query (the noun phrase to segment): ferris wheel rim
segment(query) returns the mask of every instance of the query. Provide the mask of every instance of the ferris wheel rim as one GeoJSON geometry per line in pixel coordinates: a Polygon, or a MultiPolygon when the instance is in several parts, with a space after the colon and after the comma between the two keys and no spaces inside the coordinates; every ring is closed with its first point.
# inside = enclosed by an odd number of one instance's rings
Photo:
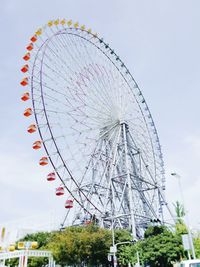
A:
{"type": "MultiPolygon", "coordinates": [[[[140,110],[141,114],[141,117],[144,121],[148,135],[149,140],[151,145],[151,148],[143,146],[143,150],[148,149],[147,154],[143,156],[147,157],[151,150],[153,157],[153,161],[149,163],[154,166],[155,172],[155,179],[157,179],[152,181],[156,184],[159,177],[161,183],[160,183],[157,189],[162,191],[162,186],[164,182],[164,174],[163,161],[160,144],[156,128],[148,106],[140,89],[138,85],[130,72],[126,66],[123,62],[110,46],[104,42],[104,40],[96,36],[95,37],[98,43],[93,40],[94,36],[91,32],[84,30],[78,29],[74,27],[64,28],[60,30],[55,32],[48,40],[48,38],[38,47],[37,56],[44,45],[45,48],[43,52],[41,68],[43,68],[43,64],[44,56],[46,52],[47,45],[46,44],[52,40],[55,36],[64,35],[72,35],[81,38],[100,50],[101,53],[112,63],[114,67],[120,74],[123,80],[129,88],[133,95],[134,100],[137,102],[137,106],[140,110]],[[80,36],[84,32],[87,34],[92,38],[88,39],[84,36],[80,36]],[[159,162],[156,163],[156,158],[159,154],[159,162]],[[160,178],[156,173],[158,170],[160,174],[160,178]],[[114,56],[111,56],[111,51],[114,56]],[[72,31],[71,33],[66,31],[72,31]],[[160,169],[157,167],[160,166],[160,169]],[[99,44],[100,42],[102,46],[99,44]]],[[[34,94],[34,72],[35,64],[37,57],[35,57],[33,66],[32,70],[31,81],[31,87],[32,99],[34,114],[39,133],[45,150],[50,162],[57,174],[57,175],[69,193],[74,199],[83,209],[86,213],[90,213],[90,210],[87,210],[85,206],[80,203],[79,199],[76,199],[76,195],[70,190],[63,179],[59,169],[56,165],[49,149],[46,145],[46,141],[42,131],[41,130],[37,112],[36,113],[34,94]]],[[[47,110],[44,101],[45,94],[43,93],[42,76],[40,71],[40,87],[42,92],[41,97],[47,125],[52,140],[56,148],[56,152],[60,158],[63,163],[64,167],[79,190],[82,191],[81,193],[85,194],[81,188],[78,184],[75,177],[73,171],[72,173],[70,169],[68,163],[63,157],[62,153],[57,145],[57,141],[51,128],[47,114],[47,110]]],[[[101,213],[101,211],[95,206],[93,202],[89,200],[87,196],[85,195],[85,199],[97,210],[101,213]]],[[[153,202],[154,200],[154,196],[151,200],[153,202]]],[[[136,130],[139,132],[139,129],[136,130]]],[[[144,138],[145,136],[140,139],[144,138]]]]}
{"type": "MultiPolygon", "coordinates": [[[[95,44],[89,40],[82,36],[76,33],[69,33],[63,32],[63,30],[62,30],[58,32],[57,32],[53,35],[52,35],[50,39],[47,39],[45,43],[47,43],[51,41],[51,39],[60,34],[69,34],[77,36],[80,38],[81,38],[88,42],[100,50],[108,59],[120,73],[127,84],[131,90],[138,104],[139,109],[140,108],[142,115],[147,127],[147,129],[149,132],[149,139],[152,140],[152,136],[150,134],[150,128],[146,120],[146,116],[144,114],[140,104],[139,103],[136,97],[132,87],[131,88],[125,77],[122,73],[119,68],[107,54],[100,48],[95,44]]],[[[122,62],[121,59],[118,60],[122,63],[126,70],[128,75],[129,75],[136,86],[135,86],[141,94],[143,98],[144,98],[137,84],[134,79],[130,73],[128,69],[123,62],[122,62]]],[[[52,140],[54,140],[55,146],[57,146],[52,133],[49,125],[48,118],[46,117],[48,128],[49,126],[49,131],[51,132],[52,140]]],[[[64,164],[66,168],[67,169],[68,169],[66,164],[63,159],[63,158],[60,153],[58,153],[64,164]]],[[[153,129],[157,132],[152,118],[151,116],[151,121],[153,125],[152,124],[153,129]]],[[[148,113],[150,114],[150,111],[145,101],[148,113]]],[[[73,177],[69,170],[67,170],[71,177],[73,177]]],[[[43,101],[44,108],[45,114],[46,112],[44,102],[43,101]]],[[[152,144],[152,149],[154,155],[154,148],[152,144]]],[[[101,42],[105,45],[107,44],[103,41],[101,42]]],[[[111,50],[112,50],[109,46],[108,44],[107,47],[111,50]]],[[[98,37],[96,38],[100,41],[101,39],[98,37]]],[[[43,140],[43,136],[41,135],[42,140],[43,140]]],[[[71,31],[74,28],[70,28],[71,31]]],[[[118,57],[116,53],[115,52],[116,57],[118,57]]],[[[44,100],[44,98],[42,95],[42,99],[44,100]]],[[[49,158],[50,158],[49,152],[48,154],[49,158]]],[[[41,85],[40,85],[41,87],[43,86],[41,85]]],[[[90,34],[92,33],[87,33],[90,34]]],[[[46,151],[47,153],[47,148],[46,151]]],[[[52,164],[52,159],[51,162],[52,164]]]]}

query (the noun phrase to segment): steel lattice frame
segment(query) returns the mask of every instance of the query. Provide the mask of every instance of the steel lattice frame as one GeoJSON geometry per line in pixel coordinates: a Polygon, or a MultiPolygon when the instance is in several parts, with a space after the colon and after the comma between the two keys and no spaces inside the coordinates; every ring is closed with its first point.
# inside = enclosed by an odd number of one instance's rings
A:
{"type": "Polygon", "coordinates": [[[151,114],[140,89],[125,65],[110,46],[90,31],[71,22],[67,25],[58,21],[54,26],[50,24],[39,31],[37,43],[30,62],[30,80],[33,108],[37,125],[42,142],[50,162],[68,192],[69,196],[75,200],[74,224],[83,219],[87,220],[95,217],[101,226],[110,228],[112,223],[115,228],[131,228],[134,236],[140,237],[152,218],[162,218],[164,200],[163,193],[165,183],[162,154],[158,136],[151,114]]]}

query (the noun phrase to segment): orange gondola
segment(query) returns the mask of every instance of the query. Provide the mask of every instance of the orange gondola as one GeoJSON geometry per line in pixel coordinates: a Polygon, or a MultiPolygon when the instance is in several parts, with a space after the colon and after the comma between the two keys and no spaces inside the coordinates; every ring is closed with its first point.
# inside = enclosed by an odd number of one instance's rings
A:
{"type": "Polygon", "coordinates": [[[23,87],[24,86],[28,85],[28,77],[25,77],[25,79],[24,77],[20,83],[23,87]]]}
{"type": "Polygon", "coordinates": [[[34,124],[32,124],[28,127],[27,131],[30,133],[32,133],[36,132],[37,128],[38,127],[34,124]]]}
{"type": "Polygon", "coordinates": [[[35,141],[33,144],[32,148],[36,150],[41,148],[42,146],[42,142],[40,141],[35,141]]]}
{"type": "Polygon", "coordinates": [[[73,200],[66,200],[65,204],[65,208],[69,209],[72,208],[73,208],[73,200]]]}
{"type": "Polygon", "coordinates": [[[30,59],[30,53],[29,52],[25,54],[23,58],[26,62],[27,61],[30,59]]]}
{"type": "Polygon", "coordinates": [[[23,114],[25,114],[23,115],[27,117],[32,115],[32,109],[31,108],[27,108],[27,110],[26,108],[23,114]]]}
{"type": "Polygon", "coordinates": [[[25,73],[27,72],[29,68],[28,64],[24,65],[21,69],[22,72],[25,73]]]}
{"type": "Polygon", "coordinates": [[[30,95],[29,92],[27,92],[23,93],[23,95],[21,96],[21,100],[24,101],[26,101],[30,99],[30,95]]]}
{"type": "Polygon", "coordinates": [[[56,195],[59,196],[64,195],[64,187],[60,186],[61,187],[56,188],[56,195]]]}
{"type": "Polygon", "coordinates": [[[48,163],[48,158],[46,157],[42,157],[39,162],[40,165],[43,166],[47,165],[48,163]]]}
{"type": "Polygon", "coordinates": [[[54,181],[56,179],[56,175],[55,172],[51,172],[53,173],[49,173],[47,176],[47,181],[54,181]]]}
{"type": "Polygon", "coordinates": [[[35,35],[30,38],[30,39],[32,42],[36,42],[37,40],[37,36],[35,35]]]}
{"type": "Polygon", "coordinates": [[[31,43],[25,48],[29,51],[31,51],[33,48],[33,43],[31,43]]]}

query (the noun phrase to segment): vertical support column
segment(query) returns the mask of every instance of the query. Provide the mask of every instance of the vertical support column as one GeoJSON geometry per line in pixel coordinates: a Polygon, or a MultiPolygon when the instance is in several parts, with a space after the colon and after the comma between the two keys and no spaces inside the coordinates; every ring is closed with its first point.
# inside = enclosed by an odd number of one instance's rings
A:
{"type": "Polygon", "coordinates": [[[116,254],[113,254],[113,266],[116,267],[117,267],[117,259],[116,254]]]}
{"type": "Polygon", "coordinates": [[[25,254],[20,257],[20,259],[19,264],[20,262],[19,266],[22,267],[27,267],[28,260],[28,256],[26,251],[25,250],[25,254]]]}
{"type": "Polygon", "coordinates": [[[27,251],[23,251],[23,255],[22,253],[20,257],[19,255],[19,262],[18,267],[27,267],[28,259],[28,255],[27,251]]]}
{"type": "Polygon", "coordinates": [[[24,257],[24,263],[23,267],[27,267],[28,261],[28,256],[26,254],[24,257]]]}
{"type": "Polygon", "coordinates": [[[22,265],[22,256],[19,257],[19,262],[18,267],[21,267],[22,265]]]}
{"type": "MultiPolygon", "coordinates": [[[[112,152],[112,160],[110,169],[108,174],[109,182],[108,187],[110,190],[108,190],[107,191],[106,198],[105,196],[105,201],[109,198],[110,191],[111,190],[112,197],[111,196],[112,200],[111,202],[112,208],[112,217],[114,220],[115,214],[115,210],[116,206],[115,201],[115,195],[114,191],[112,178],[115,170],[116,159],[117,155],[119,141],[121,133],[121,127],[119,127],[119,132],[117,133],[117,137],[115,143],[115,147],[112,152]]],[[[105,212],[107,207],[107,203],[105,202],[104,209],[104,214],[105,212]]]]}
{"type": "Polygon", "coordinates": [[[48,267],[53,267],[54,265],[53,257],[50,256],[49,259],[48,263],[48,267]]]}
{"type": "Polygon", "coordinates": [[[132,234],[133,238],[136,238],[136,228],[134,215],[133,198],[131,184],[130,166],[128,151],[127,134],[127,125],[124,123],[122,123],[123,135],[124,146],[125,158],[125,163],[127,175],[128,192],[129,204],[130,208],[131,226],[132,234]]]}

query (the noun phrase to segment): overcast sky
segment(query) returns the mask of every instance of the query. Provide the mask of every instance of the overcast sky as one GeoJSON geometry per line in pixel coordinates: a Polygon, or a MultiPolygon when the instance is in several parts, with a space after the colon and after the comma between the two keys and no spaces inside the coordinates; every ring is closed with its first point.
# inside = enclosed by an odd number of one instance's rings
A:
{"type": "Polygon", "coordinates": [[[50,19],[65,18],[85,24],[105,39],[126,64],[142,91],[152,113],[159,135],[165,160],[167,199],[170,204],[180,198],[177,180],[169,175],[173,171],[180,173],[185,200],[191,223],[193,228],[200,228],[200,174],[199,169],[200,163],[200,125],[199,120],[200,108],[199,104],[200,98],[200,6],[200,0],[99,0],[79,0],[75,1],[61,0],[52,1],[42,0],[27,1],[23,0],[0,0],[1,4],[0,13],[1,36],[0,49],[0,85],[1,89],[0,106],[0,116],[1,120],[0,133],[0,204],[0,226],[12,222],[19,225],[23,218],[29,218],[27,222],[37,218],[40,225],[45,222],[40,220],[46,214],[62,214],[63,206],[63,201],[54,196],[54,187],[45,181],[46,171],[38,165],[38,153],[32,150],[31,146],[35,138],[26,133],[27,121],[22,115],[25,106],[20,102],[20,97],[23,90],[19,84],[21,77],[20,68],[23,63],[22,58],[25,52],[25,47],[29,41],[30,36],[50,19]]]}

